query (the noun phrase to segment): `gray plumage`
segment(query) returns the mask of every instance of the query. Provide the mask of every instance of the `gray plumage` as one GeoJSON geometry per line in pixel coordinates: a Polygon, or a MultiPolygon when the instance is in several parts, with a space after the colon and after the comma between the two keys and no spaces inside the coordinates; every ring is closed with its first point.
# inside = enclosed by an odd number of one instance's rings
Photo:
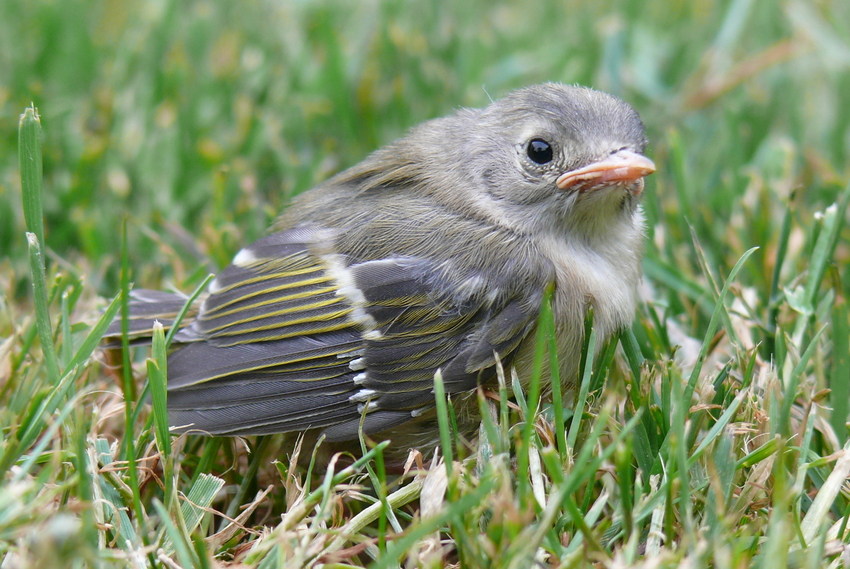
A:
{"type": "MultiPolygon", "coordinates": [[[[173,426],[215,434],[249,434],[317,430],[338,441],[356,439],[362,417],[365,432],[394,439],[397,446],[422,446],[436,440],[432,419],[434,371],[441,369],[447,391],[458,399],[494,378],[495,353],[524,379],[529,376],[534,328],[545,288],[554,283],[554,308],[561,375],[567,385],[575,379],[586,309],[594,306],[596,329],[605,338],[630,322],[634,312],[644,229],[639,203],[644,177],[655,169],[643,154],[646,143],[643,126],[635,111],[621,100],[590,89],[545,83],[516,91],[482,109],[461,109],[451,116],[429,121],[316,188],[297,197],[277,222],[273,233],[242,250],[214,282],[193,318],[176,336],[181,344],[169,357],[169,407],[173,426]]],[[[180,305],[178,296],[142,290],[132,304],[133,337],[143,335],[157,316],[169,323],[180,305]]],[[[475,405],[465,405],[460,417],[465,426],[476,424],[475,405]]]]}

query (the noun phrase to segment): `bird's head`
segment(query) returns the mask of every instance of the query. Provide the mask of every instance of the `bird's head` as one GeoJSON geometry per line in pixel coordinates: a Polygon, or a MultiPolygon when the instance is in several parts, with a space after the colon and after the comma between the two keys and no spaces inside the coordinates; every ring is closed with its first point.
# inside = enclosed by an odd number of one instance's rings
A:
{"type": "Polygon", "coordinates": [[[610,95],[587,88],[548,83],[518,90],[479,111],[459,116],[473,123],[468,130],[470,155],[467,171],[478,180],[479,190],[495,203],[532,224],[571,226],[604,223],[612,217],[633,215],[644,186],[644,177],[656,170],[653,162],[643,154],[646,146],[644,127],[638,115],[628,104],[610,95]]]}
{"type": "Polygon", "coordinates": [[[613,231],[618,219],[627,222],[639,216],[638,204],[644,185],[643,177],[655,171],[654,163],[643,154],[646,144],[644,126],[633,108],[616,97],[585,87],[546,83],[517,90],[481,109],[460,109],[455,114],[418,125],[405,137],[374,153],[370,158],[341,177],[364,191],[383,188],[426,193],[454,210],[471,217],[485,218],[516,230],[529,233],[564,230],[576,235],[613,231]]]}
{"type": "Polygon", "coordinates": [[[462,109],[453,115],[427,122],[412,130],[408,136],[375,153],[369,166],[370,186],[414,186],[454,208],[478,217],[484,216],[515,229],[532,233],[552,229],[563,229],[574,233],[592,233],[603,231],[617,218],[627,221],[637,214],[638,202],[644,186],[643,178],[656,170],[653,162],[644,155],[646,140],[643,124],[634,109],[616,97],[584,87],[547,83],[517,90],[481,109],[462,109]]]}

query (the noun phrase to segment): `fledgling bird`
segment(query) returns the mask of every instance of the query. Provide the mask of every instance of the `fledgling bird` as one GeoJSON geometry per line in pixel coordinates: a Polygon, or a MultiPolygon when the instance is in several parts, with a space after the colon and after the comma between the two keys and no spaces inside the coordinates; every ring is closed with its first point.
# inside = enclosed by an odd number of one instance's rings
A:
{"type": "MultiPolygon", "coordinates": [[[[437,442],[433,387],[434,373],[440,369],[446,390],[461,407],[460,428],[474,431],[478,424],[477,405],[467,403],[477,386],[494,380],[496,360],[515,366],[521,380],[530,376],[536,322],[545,288],[554,285],[553,307],[562,380],[567,388],[576,379],[586,310],[593,306],[597,333],[604,338],[630,323],[634,313],[645,227],[639,203],[646,176],[656,169],[645,155],[646,136],[639,115],[620,99],[588,88],[550,83],[519,89],[481,109],[461,109],[449,116],[425,122],[355,166],[297,197],[277,222],[272,233],[241,250],[211,284],[192,317],[176,334],[177,346],[168,358],[168,402],[171,426],[220,436],[306,431],[324,434],[331,442],[357,440],[360,427],[375,438],[390,438],[397,449],[428,448],[437,442]]],[[[155,318],[168,327],[185,300],[179,295],[140,289],[131,302],[131,336],[149,334],[155,318]]]]}

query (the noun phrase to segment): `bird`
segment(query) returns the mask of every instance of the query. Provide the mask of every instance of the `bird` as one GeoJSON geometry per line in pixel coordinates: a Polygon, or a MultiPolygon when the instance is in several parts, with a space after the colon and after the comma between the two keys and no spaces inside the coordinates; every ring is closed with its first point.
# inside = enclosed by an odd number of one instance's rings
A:
{"type": "MultiPolygon", "coordinates": [[[[174,431],[229,436],[298,432],[320,435],[332,443],[351,443],[363,435],[390,440],[394,448],[428,450],[439,441],[435,411],[434,376],[439,370],[445,390],[456,407],[458,429],[471,433],[480,423],[477,403],[470,403],[479,386],[493,385],[498,365],[513,366],[522,383],[531,375],[536,329],[544,295],[550,290],[561,382],[567,390],[576,382],[587,313],[592,307],[597,335],[605,340],[630,324],[636,309],[646,223],[640,204],[645,177],[657,169],[646,153],[646,130],[636,110],[617,97],[583,86],[547,82],[515,90],[481,108],[460,108],[447,116],[426,121],[315,188],[297,195],[265,236],[240,250],[208,286],[177,330],[167,364],[169,422],[174,431]]],[[[131,340],[149,336],[156,320],[169,329],[187,298],[177,293],[138,289],[131,294],[129,326],[131,340]]],[[[117,320],[106,334],[114,338],[121,334],[117,320]]]]}

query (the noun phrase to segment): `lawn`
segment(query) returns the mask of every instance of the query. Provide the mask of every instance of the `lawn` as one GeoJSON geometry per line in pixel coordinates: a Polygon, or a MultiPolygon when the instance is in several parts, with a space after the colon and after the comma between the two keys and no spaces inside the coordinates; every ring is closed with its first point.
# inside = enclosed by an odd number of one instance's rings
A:
{"type": "MultiPolygon", "coordinates": [[[[39,567],[319,567],[607,567],[850,567],[850,307],[850,226],[850,3],[842,0],[554,2],[268,1],[223,2],[191,1],[0,0],[0,565],[3,569],[39,567]],[[622,97],[641,112],[658,172],[649,178],[644,204],[649,226],[641,303],[634,323],[589,363],[563,410],[515,388],[512,399],[480,399],[486,416],[478,443],[451,438],[452,413],[438,397],[445,434],[438,457],[414,455],[407,475],[386,472],[381,441],[364,441],[364,454],[328,464],[293,436],[238,439],[171,436],[164,416],[164,341],[124,352],[99,348],[100,335],[130,286],[191,292],[246,244],[263,234],[290,199],[422,122],[544,80],[588,85],[622,97]]],[[[503,391],[519,383],[507,369],[503,391]]]]}

